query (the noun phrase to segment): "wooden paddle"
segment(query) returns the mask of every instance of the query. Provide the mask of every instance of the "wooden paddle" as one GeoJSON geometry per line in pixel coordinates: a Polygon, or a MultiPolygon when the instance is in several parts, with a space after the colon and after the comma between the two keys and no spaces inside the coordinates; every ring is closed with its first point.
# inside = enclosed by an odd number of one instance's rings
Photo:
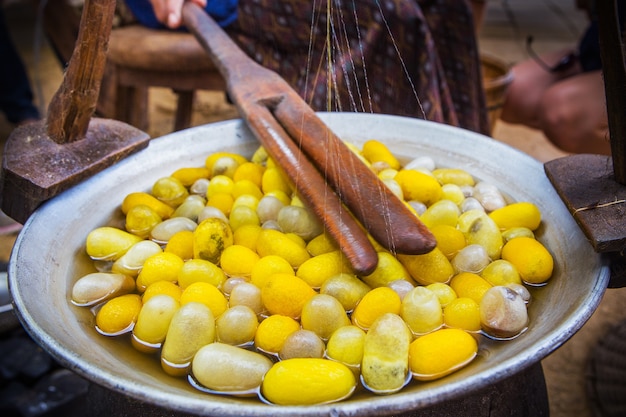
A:
{"type": "Polygon", "coordinates": [[[340,246],[356,272],[363,274],[372,272],[377,262],[377,254],[362,229],[361,225],[382,245],[393,252],[407,254],[423,254],[432,250],[436,244],[434,237],[409,209],[382,182],[317,116],[298,94],[276,73],[259,65],[245,54],[215,22],[199,6],[187,1],[183,7],[183,22],[205,48],[226,81],[229,94],[248,126],[268,152],[279,164],[324,224],[329,233],[340,246]],[[353,221],[352,214],[360,223],[353,221]]]}
{"type": "Polygon", "coordinates": [[[47,119],[16,128],[8,138],[4,151],[0,184],[1,207],[4,213],[23,224],[40,204],[94,174],[148,145],[149,137],[147,133],[119,121],[93,118],[106,61],[106,51],[115,8],[115,0],[85,0],[77,42],[61,86],[49,105],[47,119]]]}

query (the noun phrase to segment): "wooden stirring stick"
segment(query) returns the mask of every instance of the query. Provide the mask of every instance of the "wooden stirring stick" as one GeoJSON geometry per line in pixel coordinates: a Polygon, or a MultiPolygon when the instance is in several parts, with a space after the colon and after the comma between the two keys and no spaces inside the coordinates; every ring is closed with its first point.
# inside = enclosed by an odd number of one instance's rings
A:
{"type": "Polygon", "coordinates": [[[274,114],[290,135],[295,138],[320,171],[325,172],[327,180],[354,215],[380,244],[393,253],[408,254],[423,254],[431,251],[436,246],[436,241],[428,229],[392,192],[331,130],[321,122],[309,106],[294,92],[285,95],[284,99],[274,108],[274,114]]]}
{"type": "Polygon", "coordinates": [[[356,273],[366,275],[371,274],[377,266],[378,260],[377,253],[362,227],[358,224],[333,190],[328,185],[322,176],[289,137],[267,108],[261,106],[248,115],[247,122],[253,132],[288,177],[293,182],[302,198],[306,201],[345,255],[356,273]]]}
{"type": "Polygon", "coordinates": [[[342,249],[358,273],[370,273],[377,262],[377,255],[362,228],[345,227],[347,219],[340,201],[329,202],[339,197],[373,237],[386,248],[394,252],[408,254],[422,254],[430,251],[437,245],[433,235],[405,205],[330,130],[301,98],[278,74],[261,66],[249,58],[201,8],[188,1],[183,6],[183,22],[207,51],[227,83],[229,94],[252,131],[298,187],[304,198],[324,223],[331,236],[339,243],[346,242],[342,249]],[[334,188],[335,194],[327,187],[326,180],[334,188]]]}

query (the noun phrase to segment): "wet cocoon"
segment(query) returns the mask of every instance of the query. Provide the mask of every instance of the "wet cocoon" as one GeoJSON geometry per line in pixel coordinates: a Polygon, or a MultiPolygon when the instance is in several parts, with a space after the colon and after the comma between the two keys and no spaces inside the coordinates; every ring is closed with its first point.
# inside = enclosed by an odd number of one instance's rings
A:
{"type": "Polygon", "coordinates": [[[192,363],[192,373],[195,379],[203,386],[212,390],[227,392],[248,392],[259,387],[264,376],[272,365],[271,360],[264,355],[237,347],[217,342],[201,347],[194,357],[192,363]]]}
{"type": "Polygon", "coordinates": [[[281,405],[304,405],[321,404],[335,401],[346,398],[352,394],[356,385],[356,380],[352,371],[346,366],[338,362],[316,358],[296,358],[280,361],[273,365],[264,377],[261,393],[271,403],[281,405]]]}

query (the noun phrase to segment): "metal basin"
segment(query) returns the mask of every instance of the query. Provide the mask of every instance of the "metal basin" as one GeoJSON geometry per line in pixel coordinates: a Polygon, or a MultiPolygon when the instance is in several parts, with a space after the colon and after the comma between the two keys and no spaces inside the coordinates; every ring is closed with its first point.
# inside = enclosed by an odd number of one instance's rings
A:
{"type": "Polygon", "coordinates": [[[467,367],[445,378],[427,383],[413,382],[399,393],[385,397],[359,392],[344,402],[312,407],[273,407],[252,399],[209,395],[195,390],[184,380],[166,376],[155,358],[133,351],[127,339],[108,339],[96,333],[90,311],[71,306],[68,295],[74,280],[93,269],[84,252],[85,237],[94,227],[123,221],[118,208],[127,192],[149,190],[153,182],[180,167],[202,165],[207,154],[220,150],[234,151],[249,155],[259,146],[242,122],[235,120],[189,129],[153,140],[149,147],[53,199],[36,211],[26,223],[16,242],[9,266],[9,284],[18,316],[31,336],[63,364],[98,384],[143,401],[177,411],[216,416],[327,416],[350,415],[375,416],[411,411],[466,395],[517,373],[538,362],[568,340],[584,323],[596,308],[607,286],[610,271],[592,248],[551,186],[540,163],[514,149],[481,135],[444,125],[413,119],[379,115],[351,113],[321,113],[322,117],[339,136],[356,144],[375,138],[388,144],[394,152],[407,160],[420,155],[430,155],[442,166],[464,168],[478,178],[493,183],[515,200],[533,201],[540,207],[545,222],[537,236],[552,252],[556,261],[555,273],[547,286],[532,290],[531,328],[514,341],[502,342],[483,341],[479,357],[467,367]]]}

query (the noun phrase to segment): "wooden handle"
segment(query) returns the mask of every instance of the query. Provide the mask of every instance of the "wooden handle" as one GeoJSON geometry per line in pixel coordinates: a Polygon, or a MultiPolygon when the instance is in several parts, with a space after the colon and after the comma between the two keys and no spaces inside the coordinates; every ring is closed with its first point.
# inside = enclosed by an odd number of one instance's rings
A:
{"type": "Polygon", "coordinates": [[[183,6],[183,17],[185,24],[207,51],[226,80],[230,96],[255,135],[298,187],[306,200],[322,220],[337,242],[349,243],[346,254],[352,262],[356,262],[360,251],[368,251],[359,269],[365,269],[375,254],[367,237],[359,225],[346,227],[348,220],[343,203],[380,244],[395,253],[422,254],[430,251],[437,245],[433,235],[405,205],[330,130],[293,89],[276,73],[261,66],[245,55],[220,27],[198,6],[188,2],[183,6]]]}
{"type": "Polygon", "coordinates": [[[600,49],[601,53],[605,90],[613,165],[613,169],[616,181],[622,185],[626,185],[626,119],[623,114],[626,104],[626,72],[621,32],[618,20],[617,0],[596,2],[598,12],[600,49]]]}
{"type": "Polygon", "coordinates": [[[368,232],[384,247],[394,253],[409,254],[422,254],[430,252],[436,245],[436,240],[430,231],[380,179],[327,127],[322,123],[314,112],[300,100],[296,100],[290,95],[276,106],[274,114],[286,130],[300,145],[319,170],[326,173],[326,179],[352,213],[363,225],[368,232]]]}
{"type": "Polygon", "coordinates": [[[62,83],[59,89],[53,97],[48,107],[47,124],[47,135],[58,144],[74,142],[85,137],[92,116],[96,107],[102,79],[106,62],[106,49],[111,30],[115,7],[115,0],[86,0],[82,11],[80,27],[75,47],[62,83]]]}
{"type": "Polygon", "coordinates": [[[321,175],[284,130],[268,109],[268,105],[274,100],[279,100],[284,90],[290,88],[278,75],[257,64],[241,51],[238,47],[202,9],[193,3],[186,2],[183,8],[183,19],[187,28],[192,32],[207,51],[227,83],[229,92],[249,128],[295,186],[303,199],[323,223],[327,231],[343,252],[356,273],[366,275],[372,273],[378,262],[378,255],[366,233],[349,212],[321,175]],[[259,96],[271,98],[264,100],[258,100],[259,96]]]}
{"type": "MultiPolygon", "coordinates": [[[[263,67],[248,57],[220,26],[197,4],[187,1],[183,5],[182,13],[184,25],[196,38],[208,54],[226,82],[230,93],[236,93],[248,91],[245,87],[246,81],[250,82],[258,78],[268,77],[275,73],[263,67]]],[[[255,83],[254,88],[263,89],[263,84],[255,83]]],[[[248,97],[242,97],[241,102],[248,103],[248,97]]],[[[235,97],[230,98],[236,101],[235,97]]]]}
{"type": "Polygon", "coordinates": [[[259,107],[258,111],[248,115],[247,123],[252,131],[285,174],[292,182],[298,191],[298,195],[304,200],[324,225],[327,232],[337,244],[350,263],[355,273],[359,275],[368,275],[372,273],[378,264],[378,254],[363,229],[352,216],[348,209],[344,207],[339,197],[328,185],[324,178],[293,141],[271,114],[267,108],[259,107]]]}

